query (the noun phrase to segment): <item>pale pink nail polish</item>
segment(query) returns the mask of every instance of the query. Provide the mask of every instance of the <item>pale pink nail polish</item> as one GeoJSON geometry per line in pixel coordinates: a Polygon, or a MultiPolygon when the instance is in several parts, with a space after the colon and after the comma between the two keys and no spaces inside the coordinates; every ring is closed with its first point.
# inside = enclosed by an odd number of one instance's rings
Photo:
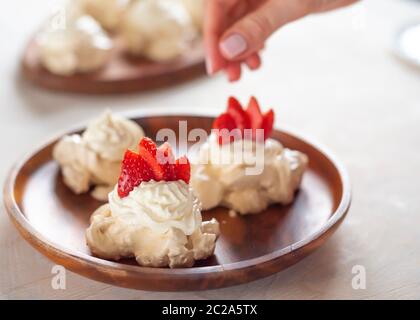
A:
{"type": "Polygon", "coordinates": [[[220,43],[220,48],[222,52],[227,58],[231,59],[236,57],[246,51],[247,47],[247,43],[245,39],[239,34],[232,34],[227,38],[220,43]]]}

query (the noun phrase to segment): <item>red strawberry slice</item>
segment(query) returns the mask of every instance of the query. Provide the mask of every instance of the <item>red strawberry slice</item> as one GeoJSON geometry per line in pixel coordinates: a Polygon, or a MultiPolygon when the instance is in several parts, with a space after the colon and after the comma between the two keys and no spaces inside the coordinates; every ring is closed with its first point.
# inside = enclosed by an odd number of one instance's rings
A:
{"type": "Polygon", "coordinates": [[[256,99],[255,97],[251,97],[246,112],[248,115],[251,123],[251,127],[253,130],[258,129],[262,127],[263,117],[259,104],[256,99]]]}
{"type": "Polygon", "coordinates": [[[223,113],[217,118],[216,119],[213,124],[213,129],[215,129],[219,130],[217,134],[218,134],[219,144],[228,143],[226,142],[231,142],[235,139],[231,135],[229,139],[229,132],[237,128],[236,125],[235,121],[231,115],[227,113],[223,113]],[[223,129],[227,129],[228,130],[223,130],[223,129]]]}
{"type": "Polygon", "coordinates": [[[146,152],[150,153],[154,158],[156,155],[157,148],[155,142],[151,139],[147,137],[143,137],[145,138],[142,138],[139,144],[139,149],[140,153],[144,153],[146,152]]]}
{"type": "Polygon", "coordinates": [[[230,97],[228,101],[228,105],[227,112],[234,120],[237,128],[241,129],[242,130],[250,127],[250,120],[248,115],[245,111],[242,106],[236,98],[232,97],[230,97]]]}
{"type": "Polygon", "coordinates": [[[176,160],[175,167],[174,165],[175,172],[175,176],[177,180],[182,180],[186,183],[189,184],[190,179],[191,175],[190,163],[187,157],[183,156],[176,160]]]}
{"type": "Polygon", "coordinates": [[[236,128],[236,126],[235,122],[233,118],[230,114],[226,113],[222,113],[219,117],[217,117],[213,123],[213,129],[227,129],[232,130],[236,128]]]}
{"type": "MultiPolygon", "coordinates": [[[[237,129],[236,132],[239,131],[239,137],[245,139],[260,139],[257,135],[258,129],[263,130],[264,134],[261,137],[264,141],[270,137],[273,129],[274,117],[274,111],[271,109],[263,115],[259,105],[255,97],[251,97],[246,110],[244,110],[238,100],[232,97],[230,97],[228,101],[228,105],[226,113],[221,114],[213,123],[213,129],[220,129],[218,130],[226,129],[231,133],[232,130],[237,129]],[[248,135],[251,130],[252,137],[248,135]]],[[[233,142],[238,136],[230,134],[230,140],[228,137],[224,137],[224,132],[218,132],[219,145],[220,144],[233,142]]]]}
{"type": "Polygon", "coordinates": [[[131,151],[127,150],[124,156],[122,163],[121,173],[118,182],[118,193],[120,197],[124,197],[128,195],[134,188],[144,181],[149,181],[153,179],[153,173],[147,163],[142,156],[131,151]]]}
{"type": "Polygon", "coordinates": [[[171,164],[167,163],[163,168],[163,180],[166,181],[173,181],[178,179],[176,179],[175,168],[175,164],[171,164]]]}
{"type": "Polygon", "coordinates": [[[122,161],[121,172],[118,182],[118,193],[121,198],[128,196],[131,191],[143,182],[154,180],[157,181],[169,181],[184,180],[188,185],[190,178],[190,163],[186,157],[182,157],[176,161],[169,143],[165,143],[158,148],[154,142],[148,138],[143,138],[139,144],[139,154],[129,150],[127,150],[122,161]]]}
{"type": "Polygon", "coordinates": [[[162,180],[164,175],[164,171],[162,167],[159,164],[156,158],[155,158],[149,153],[141,153],[141,155],[144,159],[148,165],[150,169],[153,173],[153,180],[158,181],[162,180]]]}
{"type": "Polygon", "coordinates": [[[267,113],[264,114],[263,119],[262,126],[261,126],[264,131],[264,140],[268,139],[271,135],[273,129],[274,119],[274,112],[271,108],[267,113]]]}
{"type": "Polygon", "coordinates": [[[173,152],[171,146],[168,144],[170,143],[164,142],[158,149],[157,147],[157,151],[156,156],[159,163],[159,164],[163,165],[169,163],[170,163],[174,164],[175,160],[173,152]]]}
{"type": "Polygon", "coordinates": [[[153,178],[155,181],[159,181],[163,179],[164,172],[162,167],[159,164],[156,158],[156,154],[157,150],[156,145],[150,138],[145,137],[140,141],[139,148],[139,153],[147,163],[152,171],[153,173],[153,178]]]}
{"type": "Polygon", "coordinates": [[[157,150],[157,160],[163,170],[163,180],[170,181],[172,181],[176,179],[175,174],[175,167],[174,169],[175,159],[171,146],[167,143],[163,143],[157,150]]]}

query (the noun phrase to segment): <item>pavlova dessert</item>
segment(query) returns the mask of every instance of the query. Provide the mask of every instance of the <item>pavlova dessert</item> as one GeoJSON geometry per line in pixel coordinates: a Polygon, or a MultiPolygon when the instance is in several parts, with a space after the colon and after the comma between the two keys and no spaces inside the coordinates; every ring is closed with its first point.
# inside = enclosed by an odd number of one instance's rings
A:
{"type": "Polygon", "coordinates": [[[192,168],[191,184],[202,204],[203,209],[207,210],[219,206],[223,206],[232,209],[231,213],[250,214],[258,213],[264,210],[272,203],[288,204],[293,201],[295,191],[299,188],[308,160],[305,154],[285,148],[279,141],[270,138],[273,127],[274,117],[274,111],[270,110],[263,114],[255,98],[251,98],[248,106],[245,110],[235,98],[230,98],[226,112],[220,115],[214,122],[212,132],[207,141],[201,146],[197,157],[192,168]]]}
{"type": "Polygon", "coordinates": [[[198,29],[194,22],[193,17],[190,12],[196,16],[193,6],[189,5],[190,11],[183,4],[183,2],[176,0],[141,0],[132,2],[129,8],[125,13],[121,27],[121,34],[127,49],[130,54],[137,56],[142,56],[154,61],[166,61],[174,59],[188,50],[198,34],[198,29]]]}
{"type": "Polygon", "coordinates": [[[135,56],[140,56],[156,62],[163,62],[174,59],[187,51],[200,35],[203,15],[203,0],[73,0],[68,1],[63,11],[52,17],[48,21],[37,37],[37,43],[39,47],[41,64],[51,73],[63,76],[93,72],[98,70],[105,66],[111,58],[111,52],[117,44],[122,44],[124,51],[135,56]]]}
{"type": "Polygon", "coordinates": [[[182,157],[176,160],[170,146],[166,143],[157,148],[155,143],[150,138],[143,138],[139,144],[139,153],[127,149],[122,162],[121,173],[117,184],[114,189],[109,195],[109,202],[95,211],[91,218],[91,223],[86,232],[87,244],[94,255],[102,258],[116,260],[134,257],[139,265],[154,267],[168,267],[172,268],[193,266],[195,260],[204,259],[214,254],[216,240],[219,233],[219,223],[214,219],[208,222],[202,222],[201,209],[201,204],[189,184],[190,178],[190,163],[186,157],[182,157]]]}
{"type": "Polygon", "coordinates": [[[92,196],[97,199],[106,202],[108,194],[118,180],[121,163],[126,149],[133,149],[137,147],[137,143],[144,135],[142,128],[133,121],[114,115],[109,110],[99,118],[91,122],[82,135],[76,134],[65,136],[54,146],[53,152],[53,156],[60,166],[64,182],[74,193],[79,194],[88,192],[93,185],[92,196]]]}
{"type": "Polygon", "coordinates": [[[133,0],[71,0],[73,6],[78,6],[82,12],[92,17],[106,30],[113,33],[117,32],[120,26],[124,16],[124,14],[133,0]]]}
{"type": "Polygon", "coordinates": [[[58,75],[67,76],[73,75],[77,73],[84,73],[96,71],[104,66],[109,61],[111,51],[114,45],[112,40],[97,21],[89,15],[84,14],[79,7],[71,7],[65,11],[65,17],[63,17],[63,25],[50,21],[38,35],[36,40],[40,49],[40,59],[43,66],[50,72],[58,75]]]}
{"type": "Polygon", "coordinates": [[[189,13],[196,28],[200,31],[202,30],[204,18],[204,0],[179,0],[185,7],[189,13]]]}

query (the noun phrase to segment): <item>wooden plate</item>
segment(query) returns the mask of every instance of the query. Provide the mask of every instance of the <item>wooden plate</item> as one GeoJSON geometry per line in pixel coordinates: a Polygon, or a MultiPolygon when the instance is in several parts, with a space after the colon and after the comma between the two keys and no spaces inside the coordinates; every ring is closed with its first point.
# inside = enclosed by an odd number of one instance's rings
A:
{"type": "Polygon", "coordinates": [[[39,47],[35,39],[32,39],[24,52],[22,63],[22,70],[24,77],[39,86],[56,91],[62,91],[78,93],[97,94],[110,94],[134,92],[155,89],[183,82],[205,74],[204,54],[201,43],[197,41],[185,55],[167,63],[158,63],[139,58],[131,58],[124,52],[122,42],[116,39],[109,63],[98,71],[90,73],[70,76],[61,76],[51,73],[42,66],[40,60],[39,47]]]}
{"type": "MultiPolygon", "coordinates": [[[[130,260],[117,262],[108,261],[91,256],[85,242],[84,231],[88,227],[90,214],[101,204],[88,195],[76,196],[63,183],[56,163],[52,159],[51,152],[56,138],[33,152],[12,170],[5,185],[4,192],[5,204],[10,217],[23,237],[45,256],[73,271],[87,277],[119,286],[147,290],[168,291],[198,290],[224,287],[247,282],[273,274],[296,263],[322,245],[343,220],[350,206],[350,190],[349,181],[344,169],[332,156],[315,145],[288,132],[276,130],[272,137],[279,140],[286,146],[306,153],[310,160],[309,169],[305,174],[301,188],[293,204],[288,206],[273,206],[259,215],[231,218],[225,208],[219,208],[203,213],[204,221],[216,217],[221,224],[221,235],[217,243],[214,257],[198,262],[193,268],[181,269],[151,268],[140,267],[130,260]]],[[[178,120],[188,120],[188,129],[198,128],[211,129],[212,117],[198,116],[165,115],[157,116],[133,117],[152,138],[161,127],[170,128],[178,132],[178,120]]]]}

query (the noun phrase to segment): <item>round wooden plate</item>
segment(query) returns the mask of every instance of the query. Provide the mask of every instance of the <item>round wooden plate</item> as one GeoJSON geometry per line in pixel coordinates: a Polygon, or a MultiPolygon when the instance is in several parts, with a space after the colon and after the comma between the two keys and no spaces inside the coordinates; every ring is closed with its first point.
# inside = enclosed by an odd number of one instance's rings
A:
{"type": "Polygon", "coordinates": [[[146,90],[155,89],[183,82],[205,74],[204,52],[201,44],[198,40],[185,55],[166,63],[158,63],[139,58],[134,58],[127,55],[124,50],[122,43],[117,38],[115,41],[115,47],[112,51],[110,61],[101,69],[95,72],[70,76],[61,76],[53,74],[47,70],[41,65],[39,53],[39,47],[34,37],[30,42],[24,52],[22,63],[22,70],[24,77],[33,83],[44,88],[59,91],[93,94],[110,94],[136,92],[146,90]]]}
{"type": "MultiPolygon", "coordinates": [[[[73,271],[87,277],[119,286],[146,290],[167,291],[177,291],[198,290],[224,287],[247,282],[273,274],[296,263],[322,245],[343,220],[350,206],[350,191],[349,180],[343,168],[332,156],[315,145],[286,131],[275,130],[272,137],[279,140],[287,147],[299,150],[307,154],[310,160],[301,188],[297,193],[294,203],[288,206],[275,205],[258,215],[229,217],[227,209],[219,208],[203,213],[204,221],[216,217],[221,224],[221,235],[217,242],[215,255],[209,259],[197,262],[193,268],[179,269],[155,268],[140,267],[131,260],[117,262],[109,261],[93,257],[85,243],[84,233],[89,224],[89,216],[101,203],[86,195],[78,196],[72,193],[63,183],[57,163],[52,160],[52,148],[57,139],[52,140],[33,152],[12,170],[5,185],[4,192],[5,204],[10,217],[23,237],[45,256],[73,271]]],[[[153,137],[160,128],[170,128],[178,132],[178,120],[188,120],[188,130],[199,127],[210,131],[213,118],[205,116],[156,115],[134,118],[144,129],[148,136],[153,137]]]]}

